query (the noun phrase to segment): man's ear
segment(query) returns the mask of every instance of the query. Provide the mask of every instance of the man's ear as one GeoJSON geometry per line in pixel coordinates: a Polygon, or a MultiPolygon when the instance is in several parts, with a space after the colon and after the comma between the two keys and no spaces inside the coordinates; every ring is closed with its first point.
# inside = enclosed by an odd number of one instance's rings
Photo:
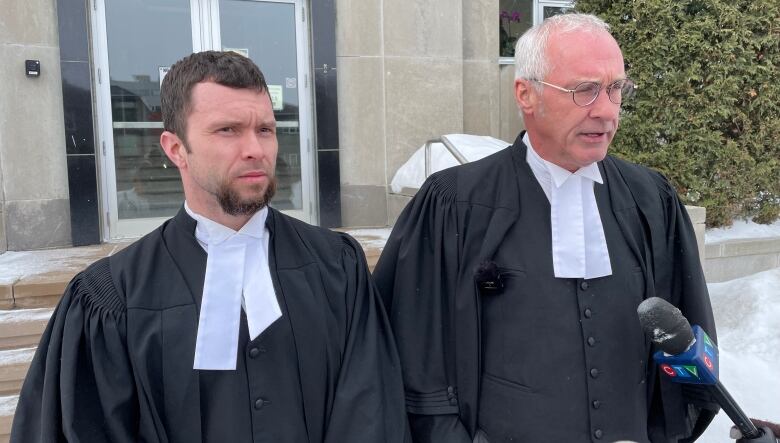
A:
{"type": "Polygon", "coordinates": [[[515,97],[518,108],[521,112],[521,114],[533,114],[533,110],[535,109],[539,99],[538,91],[532,86],[530,80],[522,79],[515,79],[515,97]]]}
{"type": "Polygon", "coordinates": [[[187,152],[183,142],[176,134],[165,130],[160,137],[160,143],[167,157],[180,169],[186,169],[187,165],[187,152]]]}

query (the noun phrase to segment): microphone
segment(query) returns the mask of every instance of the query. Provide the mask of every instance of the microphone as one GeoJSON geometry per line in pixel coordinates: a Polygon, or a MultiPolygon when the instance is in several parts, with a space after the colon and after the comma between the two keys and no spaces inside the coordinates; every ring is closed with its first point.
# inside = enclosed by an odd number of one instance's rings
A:
{"type": "Polygon", "coordinates": [[[702,328],[695,324],[692,328],[679,309],[659,297],[652,297],[642,301],[637,310],[640,323],[646,335],[661,350],[654,354],[654,358],[667,378],[676,383],[704,385],[747,440],[757,439],[763,436],[764,432],[756,427],[745,414],[718,379],[718,349],[702,328]]]}

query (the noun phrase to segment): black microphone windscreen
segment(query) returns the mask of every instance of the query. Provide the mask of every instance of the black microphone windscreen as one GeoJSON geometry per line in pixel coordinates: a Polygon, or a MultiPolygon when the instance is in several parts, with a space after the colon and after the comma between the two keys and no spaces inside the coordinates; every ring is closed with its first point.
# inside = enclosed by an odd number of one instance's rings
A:
{"type": "Polygon", "coordinates": [[[686,351],[694,341],[693,331],[688,321],[682,314],[680,310],[661,298],[652,297],[643,301],[637,309],[640,323],[646,335],[663,351],[671,355],[677,355],[686,351]]]}

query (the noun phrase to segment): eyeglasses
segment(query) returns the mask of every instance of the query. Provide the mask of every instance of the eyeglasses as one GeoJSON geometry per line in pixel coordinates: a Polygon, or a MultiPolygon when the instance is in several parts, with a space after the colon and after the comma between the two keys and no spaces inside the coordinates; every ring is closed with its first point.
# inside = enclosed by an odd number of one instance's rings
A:
{"type": "MultiPolygon", "coordinates": [[[[602,88],[601,84],[596,82],[582,82],[573,89],[569,89],[540,80],[531,79],[531,80],[554,88],[563,92],[571,93],[574,103],[581,107],[585,107],[595,102],[602,88]]],[[[612,103],[621,104],[623,100],[632,98],[638,86],[630,79],[622,79],[614,82],[606,86],[607,95],[612,103]]]]}

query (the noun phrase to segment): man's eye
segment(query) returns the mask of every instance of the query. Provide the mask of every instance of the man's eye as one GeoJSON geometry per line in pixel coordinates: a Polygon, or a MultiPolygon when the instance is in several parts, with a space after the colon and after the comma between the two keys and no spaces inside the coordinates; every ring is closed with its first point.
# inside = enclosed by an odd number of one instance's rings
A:
{"type": "Polygon", "coordinates": [[[234,128],[230,127],[219,128],[218,132],[226,133],[230,133],[234,132],[234,128]]]}

